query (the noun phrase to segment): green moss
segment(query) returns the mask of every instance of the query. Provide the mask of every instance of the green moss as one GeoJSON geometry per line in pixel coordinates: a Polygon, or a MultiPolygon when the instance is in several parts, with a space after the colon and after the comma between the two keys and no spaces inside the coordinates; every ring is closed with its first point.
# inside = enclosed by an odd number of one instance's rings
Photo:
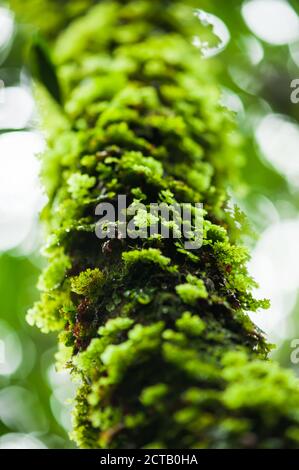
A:
{"type": "Polygon", "coordinates": [[[161,251],[158,249],[150,248],[148,249],[138,250],[134,250],[127,252],[123,252],[122,257],[127,267],[129,268],[133,265],[140,264],[154,264],[164,270],[171,272],[176,272],[177,268],[174,266],[170,266],[171,259],[162,255],[161,251]]]}
{"type": "Polygon", "coordinates": [[[178,294],[181,298],[184,303],[194,306],[199,299],[204,299],[208,297],[208,293],[207,292],[204,284],[202,280],[195,277],[189,274],[187,277],[187,284],[181,284],[176,286],[176,290],[178,294]]]}
{"type": "Polygon", "coordinates": [[[181,318],[180,318],[176,321],[176,325],[179,330],[185,333],[190,336],[200,336],[203,331],[204,331],[206,327],[205,323],[201,320],[199,316],[195,315],[193,315],[189,312],[184,312],[181,318]]]}
{"type": "Polygon", "coordinates": [[[68,180],[68,183],[69,191],[72,197],[76,199],[81,199],[88,195],[89,191],[89,189],[93,187],[95,185],[96,181],[95,177],[89,177],[87,174],[73,173],[68,180]]]}
{"type": "Polygon", "coordinates": [[[141,395],[140,400],[144,406],[152,406],[160,403],[162,398],[163,398],[168,395],[169,390],[166,384],[160,383],[162,384],[157,384],[146,388],[142,391],[141,395]]]}
{"type": "MultiPolygon", "coordinates": [[[[46,250],[49,264],[40,281],[41,299],[28,314],[28,319],[45,331],[59,330],[60,345],[59,363],[66,362],[81,383],[77,393],[72,436],[81,448],[202,448],[299,447],[299,384],[293,375],[266,359],[271,347],[250,320],[246,311],[267,307],[267,302],[255,300],[250,290],[256,285],[247,272],[248,252],[240,243],[240,232],[249,228],[239,210],[230,211],[226,188],[236,183],[242,160],[242,140],[231,114],[220,105],[220,94],[213,69],[208,61],[202,61],[191,42],[201,27],[193,14],[196,0],[66,1],[62,10],[59,0],[29,0],[25,3],[11,0],[12,5],[48,35],[65,104],[58,108],[40,85],[38,93],[48,135],[48,149],[43,157],[43,179],[49,198],[43,217],[50,239],[46,250]],[[118,194],[126,194],[130,202],[157,203],[203,203],[203,246],[197,250],[187,250],[181,240],[161,238],[98,240],[95,235],[95,207],[101,201],[115,202],[118,194]]],[[[151,222],[143,211],[136,211],[135,222],[142,228],[151,222]]]]}
{"type": "Polygon", "coordinates": [[[60,331],[65,325],[65,319],[63,316],[63,308],[70,302],[68,294],[58,293],[53,294],[49,293],[43,293],[39,301],[35,304],[33,308],[29,309],[27,316],[27,320],[30,325],[35,325],[40,328],[42,332],[47,333],[54,331],[60,331]]]}
{"type": "Polygon", "coordinates": [[[98,295],[100,292],[105,280],[103,273],[97,268],[93,270],[89,269],[85,270],[87,271],[81,272],[78,276],[71,279],[71,291],[77,294],[92,298],[98,295]]]}
{"type": "Polygon", "coordinates": [[[61,249],[54,251],[49,258],[49,262],[47,267],[44,271],[42,275],[40,276],[38,286],[40,290],[48,292],[53,290],[59,287],[63,282],[65,278],[67,271],[71,266],[71,262],[69,257],[65,255],[61,249]]]}

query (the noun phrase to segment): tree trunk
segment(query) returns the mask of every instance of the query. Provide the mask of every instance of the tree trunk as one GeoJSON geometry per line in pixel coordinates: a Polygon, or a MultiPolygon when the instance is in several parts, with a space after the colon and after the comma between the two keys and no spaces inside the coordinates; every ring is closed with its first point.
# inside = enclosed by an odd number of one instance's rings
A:
{"type": "MultiPolygon", "coordinates": [[[[246,269],[248,254],[240,244],[242,215],[238,209],[229,208],[227,187],[235,182],[242,159],[241,138],[230,113],[219,104],[219,95],[213,65],[201,60],[192,40],[199,26],[192,9],[201,2],[152,0],[83,2],[73,1],[65,4],[47,0],[30,10],[30,1],[26,1],[26,14],[48,37],[63,96],[63,104],[58,105],[43,91],[39,90],[41,110],[48,135],[48,150],[43,157],[43,180],[50,200],[43,214],[49,235],[46,251],[50,263],[40,279],[41,299],[28,314],[29,321],[45,331],[59,331],[59,361],[70,368],[81,384],[77,393],[73,436],[79,446],[85,448],[252,448],[256,447],[297,448],[299,440],[299,402],[298,383],[292,374],[267,359],[270,347],[245,312],[268,306],[267,302],[254,300],[250,292],[254,284],[246,269]],[[189,229],[193,229],[197,216],[203,216],[203,245],[193,249],[180,238],[173,238],[178,225],[158,214],[159,226],[170,229],[170,237],[128,238],[118,220],[107,225],[116,238],[100,240],[95,233],[98,218],[94,213],[99,203],[109,203],[116,208],[118,195],[125,195],[135,215],[134,221],[139,229],[147,230],[150,220],[141,204],[147,209],[151,203],[174,205],[203,203],[203,210],[193,209],[189,229]]],[[[10,0],[13,7],[21,9],[24,2],[10,0]]]]}

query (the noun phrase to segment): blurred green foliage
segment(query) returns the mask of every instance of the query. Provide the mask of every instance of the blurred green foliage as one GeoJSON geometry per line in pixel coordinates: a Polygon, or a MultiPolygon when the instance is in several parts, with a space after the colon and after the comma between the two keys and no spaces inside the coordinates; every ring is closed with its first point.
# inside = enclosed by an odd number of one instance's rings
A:
{"type": "Polygon", "coordinates": [[[49,447],[64,447],[69,445],[66,432],[54,417],[50,404],[53,399],[53,392],[50,381],[50,374],[54,351],[54,337],[42,335],[37,330],[32,328],[24,321],[26,312],[36,298],[37,294],[36,286],[39,268],[35,255],[31,259],[12,252],[4,254],[0,257],[0,310],[1,314],[0,327],[0,336],[2,340],[8,343],[13,331],[16,336],[13,339],[13,349],[6,347],[6,362],[12,369],[12,375],[1,375],[1,367],[0,372],[0,435],[12,432],[17,433],[31,433],[49,447]],[[21,363],[14,371],[16,361],[21,363]]]}

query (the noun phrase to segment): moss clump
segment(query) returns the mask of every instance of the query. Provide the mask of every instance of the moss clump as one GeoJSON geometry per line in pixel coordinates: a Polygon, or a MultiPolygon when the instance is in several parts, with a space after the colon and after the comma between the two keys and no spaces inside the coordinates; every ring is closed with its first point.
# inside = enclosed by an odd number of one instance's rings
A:
{"type": "Polygon", "coordinates": [[[101,288],[105,281],[104,275],[102,273],[98,268],[92,270],[88,268],[86,271],[82,272],[77,276],[71,279],[71,291],[79,295],[91,298],[94,296],[98,296],[101,292],[101,288]]]}
{"type": "MultiPolygon", "coordinates": [[[[64,108],[56,108],[44,92],[41,96],[49,136],[47,153],[43,157],[43,177],[50,201],[43,214],[50,236],[47,251],[50,265],[42,279],[42,299],[29,314],[29,319],[45,331],[57,329],[67,354],[67,362],[81,381],[74,412],[74,439],[82,448],[140,448],[299,447],[299,385],[293,376],[266,359],[270,348],[245,312],[267,306],[267,302],[254,300],[251,293],[254,282],[247,273],[248,254],[238,240],[240,212],[229,210],[226,187],[236,179],[242,159],[241,140],[230,113],[219,104],[219,95],[211,66],[200,59],[198,52],[191,44],[199,26],[191,10],[196,2],[188,1],[145,0],[121,1],[100,1],[61,31],[52,43],[52,51],[64,97],[64,108]],[[133,239],[98,240],[95,235],[95,207],[100,202],[115,202],[118,194],[127,194],[128,203],[204,203],[203,247],[189,251],[179,239],[155,237],[133,239]]],[[[141,227],[149,223],[141,211],[135,217],[141,227]]],[[[55,6],[57,2],[38,2],[55,6]]]]}
{"type": "Polygon", "coordinates": [[[170,266],[171,259],[162,255],[160,249],[150,248],[149,249],[133,250],[127,252],[123,252],[122,257],[127,268],[137,265],[138,268],[143,268],[137,264],[146,264],[151,263],[156,265],[159,269],[164,270],[171,272],[176,272],[177,268],[174,266],[170,266]]]}
{"type": "Polygon", "coordinates": [[[196,305],[199,299],[208,299],[208,294],[204,282],[196,277],[188,273],[187,278],[188,283],[184,284],[176,285],[176,291],[184,303],[194,306],[196,305]]]}

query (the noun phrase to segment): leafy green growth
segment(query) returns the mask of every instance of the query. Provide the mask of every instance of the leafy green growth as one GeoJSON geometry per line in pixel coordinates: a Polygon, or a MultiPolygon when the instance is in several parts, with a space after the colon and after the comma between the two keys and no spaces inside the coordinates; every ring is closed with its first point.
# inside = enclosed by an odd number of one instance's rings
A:
{"type": "Polygon", "coordinates": [[[62,314],[62,309],[67,303],[69,301],[68,296],[62,293],[53,294],[43,293],[40,300],[35,304],[33,308],[29,309],[27,316],[27,320],[30,325],[35,325],[40,328],[42,332],[47,333],[54,331],[58,331],[62,329],[65,325],[65,321],[62,314]]]}
{"type": "Polygon", "coordinates": [[[68,181],[69,191],[72,197],[78,199],[83,198],[89,194],[89,190],[95,185],[96,181],[95,177],[90,177],[86,174],[74,173],[69,179],[68,181]]]}
{"type": "Polygon", "coordinates": [[[200,336],[203,331],[204,331],[206,327],[205,323],[201,320],[199,316],[195,315],[193,315],[189,312],[184,312],[182,316],[176,321],[176,325],[178,329],[184,333],[185,333],[190,336],[200,336]]]}
{"type": "Polygon", "coordinates": [[[176,272],[177,268],[174,266],[170,266],[171,259],[162,255],[161,251],[159,249],[149,248],[151,249],[134,250],[127,252],[122,253],[122,257],[127,267],[129,268],[133,265],[140,263],[151,263],[155,264],[164,270],[171,272],[176,272]]]}
{"type": "Polygon", "coordinates": [[[198,299],[204,299],[208,297],[208,293],[207,292],[203,281],[189,274],[187,277],[187,283],[176,286],[176,290],[179,295],[184,303],[191,305],[195,305],[198,299]]]}
{"type": "Polygon", "coordinates": [[[79,295],[82,295],[86,297],[93,297],[97,295],[101,289],[105,281],[103,273],[97,268],[92,270],[88,268],[86,271],[82,272],[78,276],[71,279],[71,291],[79,295]]]}

